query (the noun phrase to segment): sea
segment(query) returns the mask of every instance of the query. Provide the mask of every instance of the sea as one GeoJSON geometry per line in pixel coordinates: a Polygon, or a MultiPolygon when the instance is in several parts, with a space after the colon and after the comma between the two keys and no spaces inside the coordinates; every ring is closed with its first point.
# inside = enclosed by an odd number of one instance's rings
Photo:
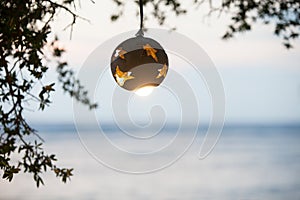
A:
{"type": "Polygon", "coordinates": [[[46,152],[55,153],[58,159],[58,165],[74,168],[74,175],[68,183],[63,183],[51,172],[47,172],[42,175],[45,185],[36,188],[32,175],[26,174],[20,174],[15,176],[12,182],[0,179],[0,200],[67,200],[71,199],[86,200],[155,200],[159,199],[166,200],[252,200],[300,200],[300,125],[226,125],[215,147],[206,158],[199,159],[199,151],[205,136],[199,131],[188,149],[173,162],[168,165],[168,161],[172,160],[176,151],[180,148],[181,140],[185,145],[187,140],[192,138],[188,129],[176,139],[177,145],[165,151],[156,151],[156,158],[149,157],[142,159],[148,154],[142,151],[151,149],[151,145],[156,149],[163,143],[175,137],[171,130],[153,144],[138,143],[132,144],[127,137],[121,137],[117,129],[110,130],[107,137],[116,144],[132,153],[136,153],[143,158],[139,161],[135,154],[124,156],[110,152],[104,141],[97,140],[96,131],[92,129],[78,135],[75,126],[67,124],[36,125],[45,142],[44,147],[46,152]],[[90,148],[86,145],[89,141],[96,146],[90,148]],[[92,149],[98,149],[102,154],[93,153],[92,149]],[[165,160],[166,163],[157,163],[165,160]],[[151,171],[151,167],[157,169],[151,171]]]}

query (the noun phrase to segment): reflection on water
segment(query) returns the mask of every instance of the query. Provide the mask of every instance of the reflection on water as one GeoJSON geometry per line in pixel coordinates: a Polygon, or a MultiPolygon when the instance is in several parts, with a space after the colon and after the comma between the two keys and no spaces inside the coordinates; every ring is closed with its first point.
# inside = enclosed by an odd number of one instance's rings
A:
{"type": "MultiPolygon", "coordinates": [[[[56,152],[62,166],[75,168],[75,175],[70,183],[64,185],[50,173],[44,175],[46,186],[36,189],[31,177],[27,175],[16,176],[13,182],[0,181],[0,199],[82,199],[86,200],[101,199],[129,199],[133,200],[142,199],[226,199],[290,199],[300,199],[300,128],[270,128],[266,129],[258,128],[231,128],[225,129],[217,146],[211,155],[204,160],[198,160],[197,155],[202,139],[201,134],[196,140],[190,150],[180,160],[170,167],[161,171],[152,174],[138,175],[122,174],[102,166],[87,153],[81,144],[75,132],[53,132],[42,135],[46,141],[46,148],[48,152],[56,152]]],[[[169,155],[165,154],[162,158],[169,155]]]]}

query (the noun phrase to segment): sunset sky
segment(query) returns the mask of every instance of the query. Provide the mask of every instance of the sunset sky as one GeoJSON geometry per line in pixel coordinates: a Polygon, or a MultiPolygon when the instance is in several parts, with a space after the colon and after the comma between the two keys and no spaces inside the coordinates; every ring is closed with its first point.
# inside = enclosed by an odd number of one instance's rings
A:
{"type": "MultiPolygon", "coordinates": [[[[229,17],[224,14],[219,17],[203,18],[207,10],[207,5],[203,5],[199,10],[191,8],[187,14],[179,17],[171,16],[166,20],[167,26],[160,26],[151,18],[145,23],[145,27],[168,29],[168,26],[176,26],[178,32],[188,37],[200,45],[212,60],[219,71],[223,81],[226,97],[226,123],[247,123],[254,124],[275,123],[279,124],[286,123],[300,123],[300,40],[294,41],[294,49],[286,50],[281,43],[281,39],[276,37],[272,34],[273,26],[264,26],[260,24],[253,26],[253,31],[245,34],[241,34],[228,41],[221,40],[221,35],[225,32],[229,17]]],[[[90,53],[103,42],[115,35],[120,33],[137,29],[140,24],[136,16],[137,6],[129,3],[126,7],[124,16],[114,23],[110,22],[110,15],[117,9],[111,0],[102,0],[93,4],[85,0],[78,12],[82,16],[89,19],[91,23],[79,20],[74,28],[72,40],[69,39],[69,31],[63,31],[64,27],[72,20],[61,13],[58,17],[55,30],[61,40],[62,46],[67,49],[66,59],[75,70],[79,70],[90,53]]],[[[53,104],[43,112],[27,112],[31,121],[44,123],[55,122],[73,122],[72,100],[63,94],[56,84],[56,92],[53,96],[53,104]]],[[[55,74],[51,72],[45,79],[45,83],[55,80],[55,74]]],[[[193,1],[185,1],[184,6],[189,7],[193,1]]]]}

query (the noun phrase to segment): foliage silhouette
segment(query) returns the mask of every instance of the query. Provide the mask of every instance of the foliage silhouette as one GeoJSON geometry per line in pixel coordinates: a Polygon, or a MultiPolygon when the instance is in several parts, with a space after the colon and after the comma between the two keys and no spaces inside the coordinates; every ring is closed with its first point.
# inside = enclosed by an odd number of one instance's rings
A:
{"type": "Polygon", "coordinates": [[[74,0],[65,0],[61,3],[57,3],[51,0],[1,0],[0,5],[0,100],[0,119],[1,123],[0,128],[0,166],[2,178],[11,181],[16,173],[22,172],[32,174],[38,188],[44,182],[41,175],[48,170],[53,171],[55,175],[65,182],[72,176],[73,169],[61,168],[55,164],[57,160],[55,154],[46,154],[42,147],[43,141],[34,129],[29,125],[24,117],[24,110],[27,104],[34,101],[39,103],[39,109],[42,110],[51,103],[50,96],[54,90],[54,83],[44,84],[41,81],[55,60],[57,65],[58,79],[62,86],[63,90],[78,101],[87,105],[91,110],[97,106],[87,98],[87,92],[80,83],[74,76],[74,72],[68,66],[66,62],[63,62],[61,57],[65,50],[59,47],[59,42],[56,37],[53,42],[49,42],[49,35],[52,30],[52,23],[59,11],[63,10],[73,17],[69,26],[72,33],[72,28],[78,17],[74,12],[75,4],[74,0]],[[40,91],[37,95],[32,90],[39,87],[40,91]],[[16,154],[17,160],[11,158],[16,154]]]}
{"type": "MultiPolygon", "coordinates": [[[[229,15],[231,17],[231,21],[226,31],[222,37],[224,39],[229,39],[233,37],[238,33],[250,31],[255,23],[261,22],[266,25],[270,24],[274,26],[274,34],[283,40],[283,44],[287,49],[292,48],[292,41],[299,37],[300,31],[300,0],[223,0],[219,1],[207,0],[193,0],[192,7],[197,8],[206,3],[209,7],[209,11],[206,16],[210,16],[215,13],[220,16],[224,13],[229,15]]],[[[182,4],[183,0],[143,0],[144,7],[149,8],[149,13],[146,13],[145,16],[153,16],[158,22],[161,25],[165,23],[168,17],[177,16],[187,13],[190,8],[183,8],[182,4]]],[[[111,20],[116,21],[123,15],[126,3],[131,2],[126,0],[113,0],[118,8],[117,12],[111,16],[111,20]]],[[[139,1],[134,0],[138,5],[139,1]]]]}

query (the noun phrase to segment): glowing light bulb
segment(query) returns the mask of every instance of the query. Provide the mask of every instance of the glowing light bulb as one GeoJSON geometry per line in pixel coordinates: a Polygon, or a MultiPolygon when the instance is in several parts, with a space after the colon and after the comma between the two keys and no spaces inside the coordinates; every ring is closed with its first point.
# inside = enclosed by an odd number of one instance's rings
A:
{"type": "Polygon", "coordinates": [[[147,86],[140,88],[135,91],[135,95],[136,94],[139,96],[147,96],[151,94],[154,88],[153,86],[147,86]]]}

